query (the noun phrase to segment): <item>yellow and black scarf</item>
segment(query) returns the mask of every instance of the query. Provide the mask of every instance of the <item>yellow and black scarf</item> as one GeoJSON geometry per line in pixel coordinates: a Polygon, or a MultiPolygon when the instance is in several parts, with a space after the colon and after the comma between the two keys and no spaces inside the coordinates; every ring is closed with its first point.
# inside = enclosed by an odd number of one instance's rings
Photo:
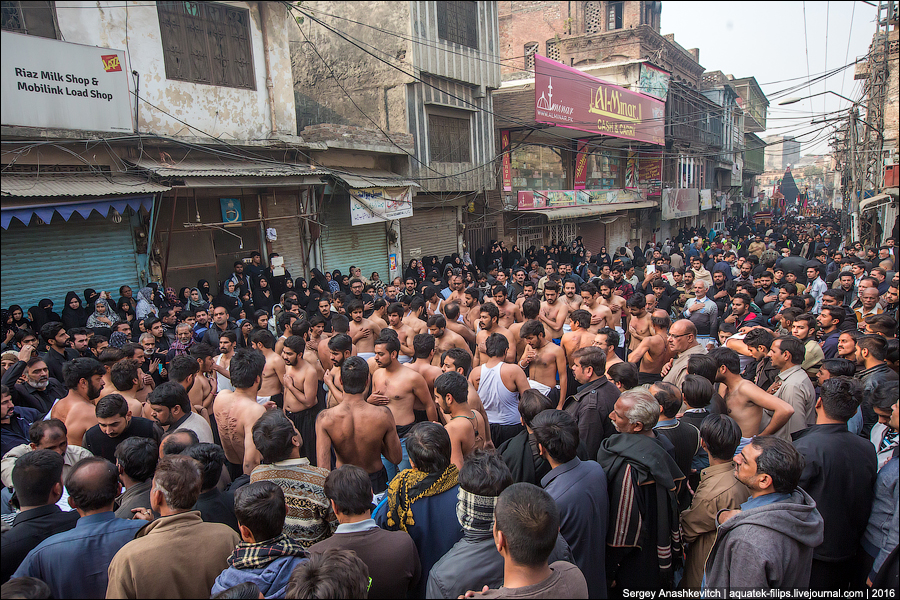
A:
{"type": "Polygon", "coordinates": [[[450,464],[442,473],[425,473],[416,469],[407,469],[399,473],[391,482],[388,489],[387,525],[389,529],[408,531],[408,527],[415,525],[411,506],[420,499],[440,494],[453,488],[458,482],[458,470],[454,464],[450,464]]]}

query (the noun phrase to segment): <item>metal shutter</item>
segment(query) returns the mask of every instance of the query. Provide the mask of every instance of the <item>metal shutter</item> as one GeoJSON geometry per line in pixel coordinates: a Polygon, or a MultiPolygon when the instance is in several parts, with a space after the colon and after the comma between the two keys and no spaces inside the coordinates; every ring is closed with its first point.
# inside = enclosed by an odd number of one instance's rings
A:
{"type": "Polygon", "coordinates": [[[457,211],[455,207],[421,208],[415,206],[413,216],[401,220],[401,235],[403,255],[403,265],[408,264],[409,260],[413,258],[420,259],[425,256],[437,256],[439,260],[458,251],[457,211]]]}
{"type": "Polygon", "coordinates": [[[14,220],[0,238],[2,253],[0,272],[2,279],[2,305],[19,304],[26,310],[43,298],[50,298],[54,303],[54,311],[61,314],[66,293],[74,290],[80,297],[86,288],[111,292],[114,303],[118,298],[118,288],[127,284],[136,291],[139,287],[139,274],[130,223],[126,216],[120,224],[93,214],[86,221],[74,214],[67,223],[56,215],[51,224],[25,226],[14,220]]]}
{"type": "Polygon", "coordinates": [[[605,245],[606,231],[606,225],[598,220],[584,221],[578,223],[578,234],[583,238],[582,242],[586,250],[591,251],[594,257],[598,255],[601,248],[605,245]]]}
{"type": "Polygon", "coordinates": [[[325,268],[331,271],[338,269],[344,274],[349,274],[349,266],[359,267],[363,276],[367,278],[376,270],[383,280],[388,280],[389,262],[385,223],[375,223],[355,226],[351,226],[349,208],[349,196],[336,196],[329,201],[323,210],[325,226],[322,230],[321,242],[325,268]]]}

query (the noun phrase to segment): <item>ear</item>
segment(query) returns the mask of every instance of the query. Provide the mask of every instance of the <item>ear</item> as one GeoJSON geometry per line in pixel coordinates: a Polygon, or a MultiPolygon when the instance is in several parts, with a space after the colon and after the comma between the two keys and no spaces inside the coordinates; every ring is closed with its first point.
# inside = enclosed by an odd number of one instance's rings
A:
{"type": "Polygon", "coordinates": [[[815,409],[821,409],[823,405],[821,397],[817,399],[815,405],[815,409]]]}
{"type": "Polygon", "coordinates": [[[68,502],[69,507],[76,511],[77,507],[75,504],[74,500],[70,495],[67,499],[67,504],[68,502]]]}

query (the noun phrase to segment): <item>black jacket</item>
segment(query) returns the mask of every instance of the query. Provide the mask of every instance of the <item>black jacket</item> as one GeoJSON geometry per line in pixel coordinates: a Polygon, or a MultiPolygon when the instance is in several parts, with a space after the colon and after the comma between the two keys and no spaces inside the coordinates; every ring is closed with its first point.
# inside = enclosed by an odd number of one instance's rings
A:
{"type": "Polygon", "coordinates": [[[829,562],[841,561],[852,558],[855,554],[867,525],[872,505],[877,468],[875,448],[871,443],[848,431],[846,424],[817,424],[792,434],[794,446],[805,458],[806,464],[798,485],[813,498],[825,524],[824,542],[815,549],[813,558],[829,562]]]}
{"type": "Polygon", "coordinates": [[[12,528],[3,534],[0,546],[0,583],[6,583],[30,551],[48,537],[74,528],[79,516],[76,511],[64,512],[54,504],[31,509],[17,514],[14,520],[12,528]]]}
{"type": "Polygon", "coordinates": [[[26,383],[16,383],[25,370],[27,364],[23,361],[18,361],[2,375],[2,384],[7,386],[11,391],[13,402],[17,407],[27,407],[37,410],[41,418],[48,413],[56,400],[67,395],[67,391],[64,385],[58,380],[51,376],[47,388],[39,390],[26,383]]]}
{"type": "Polygon", "coordinates": [[[64,381],[63,372],[63,364],[74,359],[79,357],[78,352],[73,349],[68,348],[64,349],[65,355],[59,353],[53,349],[48,347],[47,351],[42,357],[48,367],[50,377],[60,381],[64,381]]]}
{"type": "Polygon", "coordinates": [[[598,379],[585,384],[579,387],[575,394],[567,398],[563,409],[573,417],[578,425],[580,437],[590,457],[595,457],[603,440],[617,433],[609,417],[620,394],[618,389],[606,376],[602,376],[598,379]]]}
{"type": "Polygon", "coordinates": [[[28,433],[31,424],[40,418],[38,411],[30,408],[16,406],[11,414],[9,423],[0,425],[0,456],[4,455],[10,450],[18,445],[31,443],[28,433]]]}

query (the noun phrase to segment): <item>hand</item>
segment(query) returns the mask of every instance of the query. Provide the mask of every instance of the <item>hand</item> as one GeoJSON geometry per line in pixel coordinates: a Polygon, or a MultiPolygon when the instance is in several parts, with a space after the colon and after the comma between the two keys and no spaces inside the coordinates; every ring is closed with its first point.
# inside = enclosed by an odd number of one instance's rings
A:
{"type": "Polygon", "coordinates": [[[780,388],[782,383],[782,379],[778,379],[768,388],[767,393],[772,394],[774,395],[780,388]]]}
{"type": "Polygon", "coordinates": [[[482,592],[478,592],[470,590],[463,595],[458,596],[458,599],[474,598],[477,594],[478,595],[486,593],[490,588],[486,585],[482,588],[482,592]]]}
{"type": "Polygon", "coordinates": [[[390,399],[385,395],[381,393],[372,393],[368,399],[368,403],[380,406],[384,406],[390,404],[390,399]]]}
{"type": "Polygon", "coordinates": [[[31,359],[33,351],[34,351],[34,347],[30,345],[23,345],[22,349],[18,352],[18,361],[26,362],[31,359]]]}
{"type": "Polygon", "coordinates": [[[672,367],[672,359],[670,359],[662,368],[660,374],[661,376],[665,377],[671,369],[672,367]]]}
{"type": "Polygon", "coordinates": [[[134,519],[144,520],[151,523],[154,519],[154,517],[151,510],[147,508],[135,508],[131,510],[134,519]]]}
{"type": "Polygon", "coordinates": [[[160,364],[160,359],[155,359],[150,362],[150,371],[156,371],[158,368],[160,364]]]}
{"type": "Polygon", "coordinates": [[[141,376],[141,380],[144,386],[151,386],[153,383],[153,379],[151,375],[144,373],[141,376]]]}
{"type": "Polygon", "coordinates": [[[367,338],[371,336],[371,332],[370,328],[365,328],[361,330],[362,336],[363,338],[367,338]]]}
{"type": "Polygon", "coordinates": [[[266,402],[263,405],[266,411],[276,410],[277,409],[277,405],[274,401],[270,400],[266,402]]]}
{"type": "Polygon", "coordinates": [[[160,374],[163,379],[167,379],[168,375],[167,368],[166,370],[165,368],[161,370],[160,374]]]}
{"type": "Polygon", "coordinates": [[[724,524],[728,520],[741,512],[738,508],[733,510],[727,510],[720,512],[717,516],[717,520],[719,524],[724,524]]]}
{"type": "Polygon", "coordinates": [[[290,387],[294,387],[294,384],[292,376],[288,374],[286,374],[283,378],[283,383],[285,388],[290,387]]]}
{"type": "Polygon", "coordinates": [[[4,343],[8,344],[14,337],[15,333],[14,329],[10,328],[12,329],[8,329],[5,336],[4,343]]]}
{"type": "Polygon", "coordinates": [[[368,302],[364,304],[364,310],[368,311],[374,309],[374,303],[372,302],[368,302]]]}

